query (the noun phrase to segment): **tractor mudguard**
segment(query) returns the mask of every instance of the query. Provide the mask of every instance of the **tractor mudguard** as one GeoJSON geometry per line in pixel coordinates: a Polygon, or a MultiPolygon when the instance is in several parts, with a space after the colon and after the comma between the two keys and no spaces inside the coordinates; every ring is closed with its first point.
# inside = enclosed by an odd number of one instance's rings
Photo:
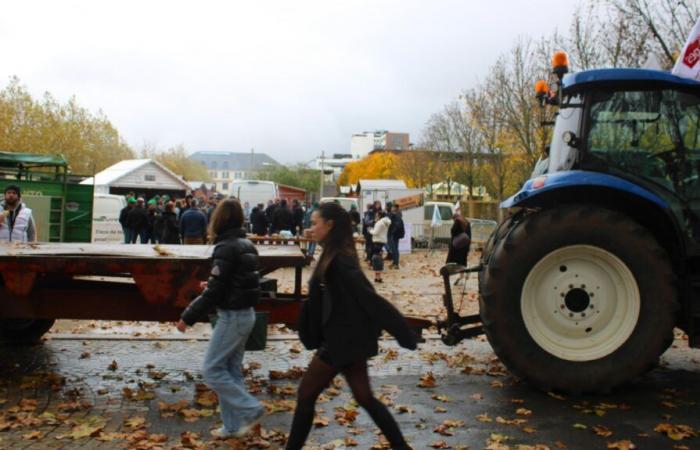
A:
{"type": "Polygon", "coordinates": [[[607,188],[625,192],[649,201],[665,209],[669,207],[668,202],[657,195],[627,180],[608,174],[596,172],[577,170],[571,170],[552,173],[533,178],[525,182],[520,191],[501,203],[500,208],[508,208],[522,206],[524,202],[546,193],[559,189],[580,186],[591,186],[607,188]]]}

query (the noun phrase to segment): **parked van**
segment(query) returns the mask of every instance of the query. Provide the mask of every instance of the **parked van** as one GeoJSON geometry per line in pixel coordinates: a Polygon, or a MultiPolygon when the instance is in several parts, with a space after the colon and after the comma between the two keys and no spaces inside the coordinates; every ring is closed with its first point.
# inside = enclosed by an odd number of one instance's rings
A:
{"type": "Polygon", "coordinates": [[[447,202],[425,202],[424,206],[402,210],[402,217],[405,224],[410,224],[411,232],[411,237],[416,245],[422,242],[427,242],[431,237],[438,242],[449,242],[451,228],[454,222],[453,218],[454,212],[454,204],[447,202]],[[436,207],[437,208],[442,224],[436,227],[432,227],[433,215],[436,207]]]}
{"type": "Polygon", "coordinates": [[[259,203],[266,205],[268,201],[279,197],[279,192],[277,184],[271,181],[249,180],[243,180],[239,181],[234,181],[231,185],[231,195],[237,198],[243,205],[247,201],[251,208],[259,203]]]}
{"type": "Polygon", "coordinates": [[[119,221],[119,216],[121,211],[126,205],[126,201],[124,197],[119,195],[104,194],[94,193],[92,229],[92,237],[91,242],[96,243],[123,243],[124,237],[122,227],[119,221]]]}
{"type": "Polygon", "coordinates": [[[350,211],[351,207],[353,205],[359,210],[358,199],[350,197],[323,197],[320,201],[321,205],[323,203],[336,202],[340,204],[346,211],[350,211]]]}

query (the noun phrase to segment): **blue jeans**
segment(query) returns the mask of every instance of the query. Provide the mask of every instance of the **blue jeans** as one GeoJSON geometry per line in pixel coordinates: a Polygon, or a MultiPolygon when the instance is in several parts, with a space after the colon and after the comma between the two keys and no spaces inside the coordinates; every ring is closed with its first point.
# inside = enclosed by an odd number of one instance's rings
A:
{"type": "Polygon", "coordinates": [[[131,231],[129,228],[125,227],[123,227],[124,241],[125,244],[130,244],[131,242],[131,231]]]}
{"type": "Polygon", "coordinates": [[[218,316],[203,363],[203,377],[205,382],[218,395],[222,420],[225,429],[230,432],[234,432],[258,415],[263,409],[261,403],[253,396],[247,390],[241,369],[246,341],[253,328],[256,316],[253,308],[238,310],[217,310],[218,316]]]}
{"type": "Polygon", "coordinates": [[[307,256],[313,257],[317,244],[317,242],[316,241],[312,241],[308,243],[307,256]]]}

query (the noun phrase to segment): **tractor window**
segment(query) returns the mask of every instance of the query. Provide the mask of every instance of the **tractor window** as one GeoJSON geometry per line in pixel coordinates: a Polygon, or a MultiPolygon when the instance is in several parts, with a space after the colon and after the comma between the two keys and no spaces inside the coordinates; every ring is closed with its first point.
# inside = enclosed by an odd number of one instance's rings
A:
{"type": "Polygon", "coordinates": [[[700,97],[690,93],[673,90],[655,90],[651,91],[621,91],[596,93],[592,96],[587,144],[589,154],[625,172],[645,177],[681,194],[700,197],[700,97]]]}

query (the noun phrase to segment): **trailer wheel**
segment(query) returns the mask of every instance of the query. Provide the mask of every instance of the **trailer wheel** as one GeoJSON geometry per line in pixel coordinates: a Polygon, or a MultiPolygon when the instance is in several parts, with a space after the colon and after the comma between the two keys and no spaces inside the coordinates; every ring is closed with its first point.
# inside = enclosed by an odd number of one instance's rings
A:
{"type": "Polygon", "coordinates": [[[24,342],[29,343],[38,341],[53,325],[55,321],[54,319],[2,319],[0,322],[0,340],[7,342],[24,342]]]}
{"type": "Polygon", "coordinates": [[[527,215],[495,246],[480,280],[480,309],[485,332],[496,354],[513,373],[541,389],[573,392],[605,392],[639,375],[654,366],[672,338],[677,301],[673,272],[666,253],[647,230],[627,216],[596,206],[574,205],[527,215]]]}

